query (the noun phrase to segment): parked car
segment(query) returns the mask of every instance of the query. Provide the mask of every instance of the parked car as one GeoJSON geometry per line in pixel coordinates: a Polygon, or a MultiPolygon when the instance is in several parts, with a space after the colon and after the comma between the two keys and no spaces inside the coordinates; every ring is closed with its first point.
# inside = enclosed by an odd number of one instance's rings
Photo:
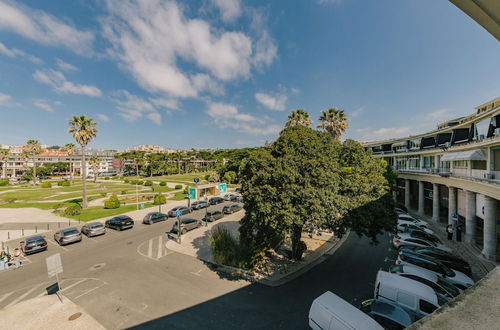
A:
{"type": "Polygon", "coordinates": [[[192,210],[190,207],[182,206],[178,206],[173,208],[167,213],[169,217],[176,217],[177,215],[177,211],[181,210],[181,216],[192,212],[192,210]]]}
{"type": "Polygon", "coordinates": [[[410,234],[409,235],[414,238],[422,239],[433,242],[437,244],[442,244],[442,242],[436,235],[425,233],[427,232],[421,231],[413,231],[408,233],[410,234]]]}
{"type": "Polygon", "coordinates": [[[395,208],[395,213],[399,215],[400,214],[404,214],[409,215],[408,212],[401,208],[395,208]]]}
{"type": "Polygon", "coordinates": [[[81,229],[81,233],[85,234],[88,237],[96,236],[105,234],[106,230],[105,226],[102,223],[98,222],[92,222],[84,225],[81,229]]]}
{"type": "Polygon", "coordinates": [[[398,233],[394,235],[392,243],[395,249],[405,248],[410,247],[429,247],[436,248],[443,251],[452,253],[452,250],[442,244],[435,243],[424,239],[416,238],[412,237],[409,233],[398,233]]]}
{"type": "Polygon", "coordinates": [[[62,229],[57,231],[54,235],[54,240],[60,245],[65,245],[70,243],[79,242],[82,240],[82,235],[78,229],[74,227],[70,227],[68,228],[62,229]]]}
{"type": "Polygon", "coordinates": [[[227,194],[224,196],[224,200],[229,201],[236,201],[238,197],[237,195],[233,194],[227,194]]]}
{"type": "Polygon", "coordinates": [[[145,224],[152,224],[158,222],[165,221],[168,219],[168,215],[158,212],[151,212],[147,214],[146,215],[143,219],[142,223],[145,224]]]}
{"type": "Polygon", "coordinates": [[[243,196],[239,196],[236,201],[239,203],[240,203],[244,204],[244,200],[243,196]]]}
{"type": "Polygon", "coordinates": [[[48,246],[47,242],[44,237],[45,236],[38,235],[37,236],[27,237],[25,241],[23,247],[23,251],[26,255],[30,254],[47,250],[48,246]]]}
{"type": "Polygon", "coordinates": [[[309,328],[316,330],[361,329],[380,330],[385,329],[372,318],[330,291],[327,291],[315,299],[312,303],[309,312],[309,328]]]}
{"type": "Polygon", "coordinates": [[[389,329],[393,330],[398,329],[404,329],[408,327],[416,321],[415,313],[406,310],[396,303],[373,299],[365,300],[361,305],[360,310],[369,315],[381,325],[385,329],[389,329]]]}
{"type": "Polygon", "coordinates": [[[438,260],[448,267],[453,269],[457,269],[458,271],[462,272],[471,278],[472,273],[471,268],[468,262],[457,256],[453,254],[442,251],[437,249],[429,248],[405,248],[400,251],[413,253],[418,255],[422,255],[434,258],[438,260]]]}
{"type": "Polygon", "coordinates": [[[234,203],[236,204],[232,204],[224,206],[223,211],[224,214],[231,214],[241,210],[242,208],[242,206],[238,204],[234,203]]]}
{"type": "Polygon", "coordinates": [[[224,202],[224,198],[220,197],[213,197],[209,199],[209,203],[212,205],[216,205],[217,204],[222,203],[224,202]]]}
{"type": "Polygon", "coordinates": [[[408,264],[416,266],[425,269],[429,270],[434,273],[449,280],[452,284],[459,288],[459,289],[464,290],[474,284],[473,280],[466,275],[461,272],[449,268],[437,260],[428,259],[414,255],[404,254],[399,254],[395,264],[408,264]]]}
{"type": "Polygon", "coordinates": [[[400,232],[407,232],[418,231],[422,231],[428,234],[433,234],[435,233],[431,230],[426,228],[427,227],[422,227],[418,226],[413,223],[409,222],[398,222],[397,227],[397,231],[400,232]]]}
{"type": "Polygon", "coordinates": [[[203,218],[204,221],[208,221],[211,222],[221,219],[224,215],[224,213],[218,210],[208,210],[207,213],[206,217],[203,218]]]}
{"type": "Polygon", "coordinates": [[[198,210],[200,209],[207,208],[209,205],[209,203],[205,201],[196,201],[191,204],[191,208],[194,210],[198,210]]]}
{"type": "MultiPolygon", "coordinates": [[[[202,226],[202,222],[199,220],[191,218],[183,218],[181,219],[180,220],[181,224],[180,225],[180,230],[181,234],[185,234],[188,231],[198,228],[202,226]]],[[[176,221],[173,226],[171,232],[176,233],[178,233],[178,221],[176,221]]]]}
{"type": "Polygon", "coordinates": [[[427,228],[429,224],[425,221],[413,218],[413,217],[407,214],[399,214],[398,217],[398,223],[400,220],[405,221],[409,221],[414,223],[415,224],[420,226],[423,225],[427,228]]]}
{"type": "Polygon", "coordinates": [[[395,303],[404,308],[414,313],[417,319],[419,319],[433,312],[438,308],[450,300],[449,298],[440,294],[431,287],[418,281],[380,270],[377,274],[374,293],[374,298],[378,300],[395,303]]]}
{"type": "Polygon", "coordinates": [[[451,282],[444,278],[426,269],[412,265],[408,264],[402,264],[400,265],[394,265],[389,268],[389,272],[397,274],[401,276],[413,279],[421,282],[432,287],[441,294],[453,298],[459,295],[463,291],[454,286],[451,282]]]}
{"type": "Polygon", "coordinates": [[[401,219],[398,218],[397,223],[397,225],[402,225],[404,224],[409,225],[413,225],[419,228],[424,229],[428,229],[428,227],[427,225],[422,223],[417,220],[401,219]]]}
{"type": "Polygon", "coordinates": [[[106,221],[105,224],[106,227],[121,231],[122,230],[130,228],[133,228],[134,224],[134,221],[129,217],[124,215],[120,215],[120,216],[113,217],[112,219],[106,221]]]}

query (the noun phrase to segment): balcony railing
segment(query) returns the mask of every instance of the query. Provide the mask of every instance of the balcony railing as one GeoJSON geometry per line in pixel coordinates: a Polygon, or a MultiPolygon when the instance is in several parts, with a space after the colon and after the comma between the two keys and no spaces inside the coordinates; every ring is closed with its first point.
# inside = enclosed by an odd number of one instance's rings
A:
{"type": "Polygon", "coordinates": [[[452,177],[470,180],[474,181],[491,183],[500,185],[500,171],[492,171],[473,169],[453,169],[453,171],[449,168],[401,168],[396,166],[392,166],[393,170],[399,172],[404,173],[427,174],[434,175],[438,175],[444,177],[452,177]]]}

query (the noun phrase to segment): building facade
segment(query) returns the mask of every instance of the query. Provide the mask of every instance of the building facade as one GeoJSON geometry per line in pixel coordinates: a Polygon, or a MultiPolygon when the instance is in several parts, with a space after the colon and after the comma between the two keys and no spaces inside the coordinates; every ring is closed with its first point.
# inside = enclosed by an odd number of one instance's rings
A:
{"type": "Polygon", "coordinates": [[[479,248],[486,259],[498,260],[500,253],[500,105],[500,97],[476,107],[474,114],[437,124],[437,129],[423,134],[402,138],[397,138],[380,141],[363,143],[365,147],[373,152],[374,157],[385,159],[398,174],[397,188],[394,192],[394,198],[409,209],[414,209],[420,214],[429,216],[435,221],[445,225],[452,224],[455,228],[460,224],[465,230],[465,242],[479,248]]]}

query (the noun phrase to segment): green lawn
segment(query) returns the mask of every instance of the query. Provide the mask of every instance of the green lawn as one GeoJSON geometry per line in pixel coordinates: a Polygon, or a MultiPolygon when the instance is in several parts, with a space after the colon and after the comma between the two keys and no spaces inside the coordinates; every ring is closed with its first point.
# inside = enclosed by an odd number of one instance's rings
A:
{"type": "MultiPolygon", "coordinates": [[[[97,206],[89,207],[81,212],[81,214],[76,216],[70,216],[70,218],[82,221],[88,221],[106,217],[110,217],[131,211],[136,210],[137,208],[136,204],[132,204],[123,206],[117,209],[105,209],[101,206],[97,206]]],[[[145,208],[152,206],[152,203],[145,203],[145,208]]],[[[138,218],[134,220],[139,220],[138,218]]]]}
{"type": "Polygon", "coordinates": [[[169,200],[182,200],[186,199],[187,195],[181,192],[179,192],[174,195],[174,196],[169,198],[169,200]]]}
{"type": "Polygon", "coordinates": [[[40,203],[34,202],[28,202],[24,203],[14,203],[0,204],[0,208],[38,208],[44,210],[48,210],[52,209],[58,204],[65,204],[67,203],[55,202],[40,203]]]}
{"type": "Polygon", "coordinates": [[[157,184],[153,184],[154,193],[155,192],[169,192],[175,190],[174,188],[171,188],[167,186],[161,186],[157,184]]]}

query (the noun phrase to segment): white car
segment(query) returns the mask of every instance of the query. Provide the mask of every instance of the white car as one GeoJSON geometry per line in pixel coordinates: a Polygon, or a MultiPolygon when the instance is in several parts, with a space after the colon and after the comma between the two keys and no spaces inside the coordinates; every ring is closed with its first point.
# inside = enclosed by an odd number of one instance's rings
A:
{"type": "Polygon", "coordinates": [[[400,208],[395,208],[396,215],[397,214],[399,215],[402,214],[408,215],[408,213],[402,209],[400,208]]]}
{"type": "Polygon", "coordinates": [[[434,234],[434,232],[424,226],[419,226],[412,222],[404,221],[398,221],[397,226],[397,231],[402,232],[407,232],[413,230],[419,230],[423,231],[428,234],[434,234]]]}
{"type": "Polygon", "coordinates": [[[410,215],[406,214],[401,214],[399,215],[398,216],[398,221],[402,220],[405,221],[409,221],[419,225],[423,225],[428,226],[429,224],[425,221],[418,219],[415,218],[410,215]]]}
{"type": "Polygon", "coordinates": [[[464,290],[474,284],[474,281],[466,275],[456,270],[448,268],[438,261],[419,257],[415,255],[399,254],[395,264],[401,265],[402,264],[414,265],[413,266],[428,270],[435,274],[447,279],[451,283],[461,290],[464,290]]]}
{"type": "Polygon", "coordinates": [[[452,253],[452,249],[451,249],[444,245],[439,243],[430,241],[425,239],[412,237],[410,233],[397,233],[393,238],[392,243],[395,249],[398,249],[403,246],[410,247],[433,247],[446,252],[452,253]]]}
{"type": "Polygon", "coordinates": [[[389,268],[389,272],[408,278],[418,281],[432,287],[436,291],[441,294],[453,298],[459,295],[463,291],[456,287],[450,282],[446,279],[434,273],[429,270],[416,266],[408,264],[402,264],[400,265],[394,265],[389,268]]]}

